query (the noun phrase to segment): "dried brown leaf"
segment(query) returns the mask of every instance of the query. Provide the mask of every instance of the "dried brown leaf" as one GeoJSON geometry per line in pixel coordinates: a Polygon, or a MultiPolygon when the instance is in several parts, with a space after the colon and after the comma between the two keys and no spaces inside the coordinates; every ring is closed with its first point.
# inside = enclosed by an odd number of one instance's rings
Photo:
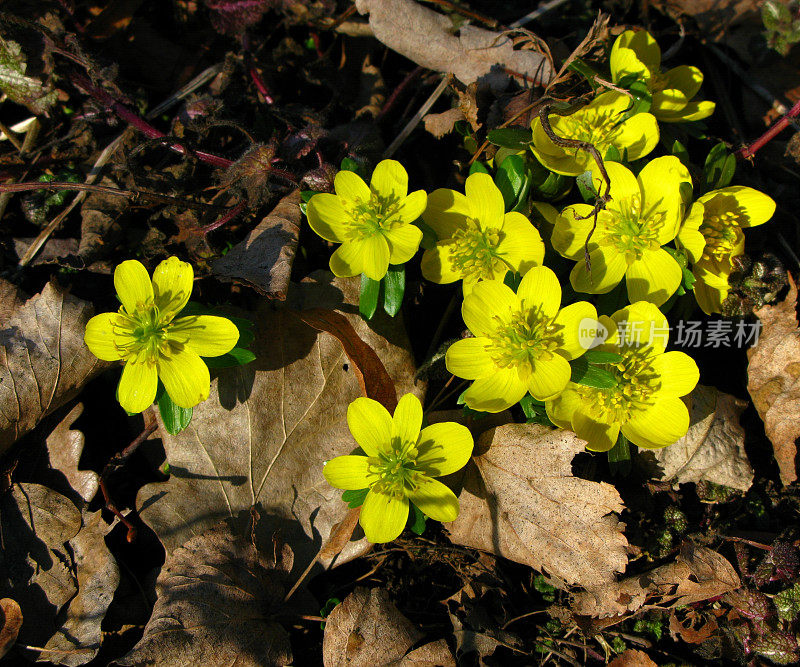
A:
{"type": "Polygon", "coordinates": [[[697,547],[687,543],[675,561],[638,575],[627,577],[618,582],[611,582],[600,588],[574,594],[571,607],[576,615],[604,618],[613,617],[617,622],[639,611],[655,609],[663,610],[691,604],[722,595],[741,586],[739,578],[729,561],[712,549],[697,547]]]}
{"type": "Polygon", "coordinates": [[[6,655],[16,641],[18,634],[23,622],[23,618],[21,610],[16,601],[10,598],[2,598],[0,601],[0,658],[6,655]]]}
{"type": "Polygon", "coordinates": [[[454,36],[451,19],[411,0],[356,0],[356,7],[361,14],[369,14],[369,24],[376,38],[382,43],[425,68],[454,74],[459,80],[468,85],[484,77],[496,68],[500,68],[499,76],[505,81],[509,73],[522,74],[528,82],[547,83],[553,75],[552,66],[542,54],[529,50],[514,50],[512,40],[505,35],[468,25],[460,27],[460,36],[454,36]]]}
{"type": "Polygon", "coordinates": [[[654,456],[663,470],[662,478],[684,483],[706,481],[744,491],[749,489],[753,481],[753,471],[747,458],[744,447],[745,434],[738,418],[748,403],[731,395],[719,391],[715,388],[700,385],[691,394],[690,426],[686,435],[671,446],[653,451],[654,456]]]}
{"type": "Polygon", "coordinates": [[[645,652],[634,649],[628,649],[608,663],[608,667],[659,667],[645,652]]]}
{"type": "Polygon", "coordinates": [[[755,406],[764,423],[766,434],[772,443],[782,482],[787,485],[798,479],[795,460],[797,455],[796,441],[800,434],[800,381],[800,334],[796,312],[798,290],[790,276],[790,289],[784,301],[774,306],[765,306],[754,313],[760,318],[762,327],[757,344],[748,350],[748,390],[755,406]]]}
{"type": "MultiPolygon", "coordinates": [[[[212,384],[210,399],[196,407],[190,427],[176,436],[161,432],[171,472],[168,482],[145,485],[137,497],[141,518],[153,528],[169,552],[223,518],[243,515],[247,520],[251,506],[256,505],[266,531],[279,529],[300,563],[309,564],[346,510],[340,492],[327,485],[322,474],[322,462],[357,448],[345,421],[348,404],[362,394],[354,369],[338,340],[330,334],[317,332],[289,311],[266,302],[254,318],[258,329],[252,349],[257,359],[246,367],[222,370],[212,384]]],[[[328,272],[318,272],[315,280],[292,286],[289,302],[299,310],[314,308],[334,309],[345,317],[361,339],[375,351],[400,394],[423,389],[413,385],[414,365],[402,323],[378,313],[368,325],[357,313],[359,280],[333,280],[328,272]]],[[[367,545],[363,539],[348,544],[336,562],[344,562],[363,552],[367,545]]]]}
{"type": "Polygon", "coordinates": [[[42,292],[30,299],[13,313],[0,333],[0,455],[20,437],[35,427],[39,420],[77,394],[86,382],[110,365],[106,362],[99,361],[85,346],[83,338],[85,326],[93,313],[93,307],[88,303],[70,295],[66,291],[49,282],[42,292]]]}
{"type": "Polygon", "coordinates": [[[99,487],[99,476],[95,471],[78,469],[79,461],[85,445],[85,437],[83,432],[69,428],[83,412],[84,408],[83,404],[78,403],[73,408],[61,421],[46,438],[50,467],[59,471],[63,474],[71,488],[85,501],[89,502],[95,495],[99,487]]]}
{"type": "Polygon", "coordinates": [[[220,525],[194,537],[168,557],[157,581],[158,598],[141,640],[127,655],[117,661],[117,665],[167,665],[171,667],[194,667],[198,665],[235,665],[239,667],[267,667],[292,664],[292,655],[288,634],[272,617],[281,610],[293,561],[291,550],[285,545],[275,560],[265,558],[250,541],[231,534],[226,526],[220,525]]]}
{"type": "Polygon", "coordinates": [[[572,458],[585,449],[585,443],[570,432],[552,430],[540,425],[510,424],[484,433],[479,439],[477,450],[484,453],[474,458],[474,467],[467,474],[461,496],[459,517],[449,527],[451,540],[456,543],[490,552],[533,567],[568,583],[594,588],[614,581],[615,573],[623,571],[627,563],[626,550],[627,543],[616,515],[624,508],[620,497],[612,485],[574,478],[571,468],[572,458]]]}
{"type": "Polygon", "coordinates": [[[453,131],[455,124],[459,121],[466,120],[464,114],[460,108],[456,107],[443,112],[428,114],[422,118],[426,130],[432,134],[435,138],[440,138],[453,131]]]}
{"type": "Polygon", "coordinates": [[[245,284],[268,297],[282,300],[286,299],[291,269],[298,243],[301,218],[299,190],[295,190],[283,198],[269,215],[265,217],[246,239],[235,246],[225,255],[212,263],[212,271],[216,276],[245,284]]]}
{"type": "Polygon", "coordinates": [[[414,665],[456,665],[444,641],[424,645],[415,651],[408,651],[424,637],[423,633],[403,615],[391,601],[387,592],[382,589],[358,588],[331,612],[326,622],[323,643],[323,659],[325,667],[371,667],[375,665],[393,665],[407,667],[414,665]]]}

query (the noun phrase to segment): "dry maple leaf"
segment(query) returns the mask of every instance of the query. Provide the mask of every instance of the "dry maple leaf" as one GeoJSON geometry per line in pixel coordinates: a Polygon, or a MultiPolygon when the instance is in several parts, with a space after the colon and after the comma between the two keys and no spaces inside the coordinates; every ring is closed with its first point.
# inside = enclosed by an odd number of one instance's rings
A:
{"type": "Polygon", "coordinates": [[[356,588],[341,604],[337,605],[327,618],[323,643],[323,659],[325,667],[371,667],[375,665],[387,665],[409,667],[413,665],[437,665],[443,667],[455,666],[455,662],[444,640],[429,643],[410,651],[425,635],[404,616],[391,601],[387,592],[381,589],[356,588]]]}
{"type": "Polygon", "coordinates": [[[549,429],[539,425],[511,424],[488,431],[480,437],[476,450],[481,452],[468,472],[460,499],[460,515],[448,528],[453,542],[493,553],[533,567],[567,583],[593,588],[614,580],[615,573],[623,571],[627,563],[626,548],[627,542],[616,514],[624,508],[621,498],[612,485],[574,478],[571,468],[572,458],[585,449],[585,443],[570,432],[549,429]]]}
{"type": "Polygon", "coordinates": [[[748,361],[748,383],[747,387],[757,411],[764,422],[766,434],[772,443],[782,482],[786,485],[798,480],[795,461],[797,454],[796,440],[800,435],[800,381],[800,334],[796,312],[798,290],[790,276],[790,288],[785,300],[774,306],[765,306],[754,313],[761,319],[762,326],[758,343],[747,351],[748,361]]]}
{"type": "MultiPolygon", "coordinates": [[[[245,367],[222,370],[212,384],[210,398],[195,408],[191,425],[179,435],[161,434],[170,468],[170,480],[146,485],[139,493],[137,503],[142,519],[150,525],[170,552],[225,517],[249,517],[249,509],[256,505],[265,531],[278,530],[303,565],[310,562],[347,510],[339,492],[328,485],[322,474],[322,462],[353,451],[357,446],[347,427],[346,413],[349,403],[362,394],[357,373],[339,341],[333,335],[316,331],[291,311],[266,302],[256,316],[255,361],[245,367]]],[[[332,308],[345,317],[362,342],[374,350],[400,395],[412,391],[421,394],[423,387],[413,385],[414,365],[401,321],[379,314],[368,324],[357,314],[359,280],[334,280],[328,272],[317,272],[315,280],[291,287],[289,303],[299,309],[332,308]]],[[[348,544],[336,562],[347,561],[368,548],[364,539],[348,544]]]]}
{"type": "Polygon", "coordinates": [[[108,362],[99,361],[85,346],[83,338],[86,324],[93,314],[93,306],[71,295],[58,286],[48,283],[42,292],[27,301],[8,317],[3,317],[5,324],[0,333],[0,454],[4,453],[16,440],[29,431],[46,415],[74,396],[90,379],[109,366],[108,362]]]}
{"type": "Polygon", "coordinates": [[[746,492],[752,484],[754,475],[744,449],[745,434],[738,418],[748,403],[728,394],[719,392],[716,388],[698,385],[691,395],[690,426],[687,434],[671,446],[651,451],[663,470],[662,478],[680,483],[707,481],[746,492]]]}

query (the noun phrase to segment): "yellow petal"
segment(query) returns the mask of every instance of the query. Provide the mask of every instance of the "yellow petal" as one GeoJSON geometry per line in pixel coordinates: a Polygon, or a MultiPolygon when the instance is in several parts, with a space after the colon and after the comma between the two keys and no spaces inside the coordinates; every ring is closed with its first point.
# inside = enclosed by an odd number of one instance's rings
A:
{"type": "Polygon", "coordinates": [[[506,409],[519,402],[527,392],[527,386],[520,378],[516,369],[510,368],[505,368],[488,377],[475,380],[464,394],[464,400],[467,406],[474,410],[485,412],[496,413],[506,409]]]}
{"type": "Polygon", "coordinates": [[[655,250],[644,250],[641,259],[635,260],[628,269],[626,276],[628,298],[631,302],[642,301],[647,301],[659,306],[665,303],[675,292],[680,284],[682,277],[682,271],[674,257],[662,248],[655,250]]]}
{"type": "Polygon", "coordinates": [[[445,485],[437,480],[422,476],[418,481],[417,487],[408,493],[409,498],[424,514],[437,521],[448,522],[455,520],[459,513],[459,505],[455,494],[445,485]]]}
{"type": "Polygon", "coordinates": [[[125,309],[130,314],[134,313],[142,305],[153,299],[153,287],[149,276],[145,267],[138,260],[126,260],[117,266],[114,273],[114,284],[117,294],[125,309]]]}
{"type": "Polygon", "coordinates": [[[424,251],[421,263],[421,268],[422,274],[426,279],[439,284],[446,284],[454,282],[462,278],[462,274],[453,266],[452,253],[456,246],[455,242],[451,240],[440,241],[432,248],[424,251]]]}
{"type": "Polygon", "coordinates": [[[155,364],[151,363],[146,359],[128,361],[124,367],[117,391],[120,404],[127,412],[134,413],[142,412],[150,406],[155,399],[158,383],[158,373],[155,364]]]}
{"type": "Polygon", "coordinates": [[[535,360],[532,372],[528,379],[527,388],[531,395],[537,400],[544,401],[552,398],[563,391],[570,379],[571,369],[569,362],[560,355],[556,354],[549,359],[539,358],[535,360]]]}
{"type": "Polygon", "coordinates": [[[173,256],[161,262],[154,271],[152,281],[155,303],[162,313],[171,313],[175,315],[181,311],[189,300],[193,289],[193,267],[188,263],[184,262],[173,256]]]}
{"type": "Polygon", "coordinates": [[[616,422],[607,422],[596,419],[578,410],[573,417],[573,423],[574,431],[578,437],[587,441],[587,450],[600,452],[608,451],[614,447],[617,441],[620,429],[620,424],[616,422]]]}
{"type": "Polygon", "coordinates": [[[411,259],[416,254],[423,235],[421,230],[417,227],[411,224],[407,224],[391,229],[385,232],[385,238],[389,248],[389,264],[403,264],[411,259]]]}
{"type": "Polygon", "coordinates": [[[309,223],[313,231],[325,240],[338,243],[344,242],[346,238],[346,222],[350,220],[350,216],[346,212],[339,196],[328,193],[320,193],[312,196],[307,205],[307,215],[309,223]]]}
{"type": "Polygon", "coordinates": [[[593,339],[593,333],[586,330],[587,326],[596,331],[597,312],[593,305],[585,301],[581,301],[569,305],[559,311],[553,322],[561,341],[558,350],[560,354],[569,360],[575,359],[583,354],[587,350],[581,342],[588,343],[593,339]]]}
{"type": "MultiPolygon", "coordinates": [[[[629,213],[631,199],[641,197],[641,191],[638,181],[631,171],[621,164],[614,162],[604,162],[611,185],[610,194],[612,199],[607,205],[607,209],[612,212],[622,211],[624,215],[629,213]]],[[[593,184],[597,192],[605,194],[607,186],[596,164],[592,168],[592,176],[593,184]]]]}
{"type": "Polygon", "coordinates": [[[619,37],[612,48],[609,63],[613,82],[617,83],[623,78],[632,74],[636,76],[636,79],[647,81],[650,79],[650,73],[645,64],[641,62],[634,51],[632,49],[620,46],[620,39],[619,37]]]}
{"type": "Polygon", "coordinates": [[[389,244],[383,235],[377,235],[372,237],[364,239],[361,247],[363,266],[363,273],[373,280],[380,280],[387,274],[390,256],[389,244]]]}
{"type": "Polygon", "coordinates": [[[629,30],[622,33],[615,43],[614,47],[619,48],[627,48],[632,50],[636,54],[637,58],[649,68],[658,71],[661,63],[661,52],[657,42],[648,31],[644,30],[633,31],[629,30]]]}
{"type": "Polygon", "coordinates": [[[668,394],[679,397],[689,394],[695,387],[699,380],[699,370],[695,361],[687,354],[677,351],[670,351],[655,357],[652,361],[652,368],[660,377],[661,384],[659,390],[660,394],[668,394]]]}
{"type": "Polygon", "coordinates": [[[704,209],[703,204],[696,202],[691,205],[690,210],[682,224],[681,228],[676,238],[681,247],[686,249],[689,258],[692,263],[698,262],[702,256],[706,243],[705,236],[698,230],[703,221],[704,213],[704,209]]]}
{"type": "MultiPolygon", "coordinates": [[[[362,239],[352,241],[343,243],[332,255],[329,262],[330,270],[338,277],[349,277],[359,275],[364,272],[364,261],[366,240],[362,239]]],[[[387,269],[388,267],[388,257],[387,259],[387,269]]]]}
{"type": "Polygon", "coordinates": [[[327,482],[333,487],[344,490],[358,490],[366,488],[378,480],[378,475],[370,472],[369,460],[366,456],[354,455],[338,456],[324,464],[323,474],[327,482]]]}
{"type": "Polygon", "coordinates": [[[686,106],[688,102],[686,95],[680,90],[673,88],[667,88],[653,94],[650,113],[658,118],[661,113],[673,114],[681,112],[686,106]]]}
{"type": "Polygon", "coordinates": [[[658,448],[667,446],[674,443],[686,434],[689,426],[689,413],[684,403],[680,398],[668,396],[661,396],[656,399],[655,404],[642,412],[637,411],[627,423],[623,425],[622,432],[632,443],[644,448],[658,448]]]}
{"type": "Polygon", "coordinates": [[[478,338],[469,338],[457,341],[448,348],[445,359],[447,371],[463,379],[472,380],[495,373],[496,367],[486,349],[491,344],[488,338],[480,337],[478,338]]]}
{"type": "Polygon", "coordinates": [[[478,221],[481,227],[485,229],[490,227],[497,228],[501,227],[503,222],[505,207],[502,193],[488,174],[476,173],[467,177],[465,185],[465,192],[474,216],[478,221]]]}
{"type": "Polygon", "coordinates": [[[660,225],[657,238],[658,244],[663,245],[674,239],[679,229],[684,211],[684,204],[690,200],[692,180],[687,169],[676,156],[663,156],[650,161],[641,171],[638,178],[643,194],[643,200],[641,206],[641,217],[646,220],[658,220],[660,225]]]}
{"type": "Polygon", "coordinates": [[[590,252],[590,259],[591,271],[587,270],[586,262],[581,258],[572,270],[570,276],[570,281],[575,291],[593,294],[602,294],[611,291],[622,279],[628,269],[628,265],[624,254],[617,252],[616,249],[598,248],[590,252]]]}
{"type": "Polygon", "coordinates": [[[584,398],[576,388],[576,385],[569,383],[562,393],[559,394],[545,403],[546,412],[551,422],[562,429],[568,430],[572,430],[572,423],[575,413],[584,405],[584,398]]]}
{"type": "Polygon", "coordinates": [[[409,194],[401,203],[397,213],[390,218],[391,221],[399,221],[405,225],[415,222],[421,216],[425,210],[427,205],[427,194],[422,189],[409,194]]]}
{"type": "Polygon", "coordinates": [[[337,173],[334,180],[334,187],[336,194],[341,198],[349,202],[365,202],[370,199],[371,193],[369,188],[360,176],[354,172],[346,170],[342,170],[337,173]]]}
{"type": "Polygon", "coordinates": [[[677,89],[681,91],[688,101],[695,96],[701,87],[703,80],[703,73],[696,67],[683,65],[668,70],[664,75],[666,83],[666,88],[677,89]]]}
{"type": "Polygon", "coordinates": [[[400,447],[407,442],[417,443],[422,425],[423,415],[423,410],[420,400],[413,394],[409,393],[401,397],[395,410],[392,419],[392,442],[395,447],[400,447]]]}
{"type": "MultiPolygon", "coordinates": [[[[541,120],[537,117],[532,124],[533,132],[533,142],[530,149],[540,163],[549,170],[555,173],[568,176],[577,176],[585,172],[593,160],[588,152],[577,149],[572,149],[568,152],[563,148],[553,143],[541,127],[541,120]]],[[[557,135],[560,131],[553,127],[557,135]]],[[[551,126],[554,118],[551,116],[551,126]]]]}
{"type": "Polygon", "coordinates": [[[541,265],[544,257],[544,246],[540,233],[525,216],[517,212],[505,213],[500,241],[496,250],[517,272],[524,275],[531,267],[541,265]]]}
{"type": "Polygon", "coordinates": [[[203,357],[215,357],[225,354],[234,348],[239,338],[239,330],[232,321],[224,317],[203,315],[204,316],[192,316],[180,318],[174,321],[169,328],[168,332],[185,342],[186,347],[203,357]]]}
{"type": "Polygon", "coordinates": [[[663,122],[685,122],[701,120],[706,118],[713,114],[715,107],[715,103],[710,101],[688,102],[685,108],[678,112],[672,113],[663,112],[659,115],[659,119],[663,122]]]}
{"type": "Polygon", "coordinates": [[[408,498],[404,495],[385,494],[370,490],[367,495],[363,505],[359,519],[360,524],[368,541],[376,544],[389,542],[397,538],[402,532],[408,518],[409,506],[408,498]]]}
{"type": "Polygon", "coordinates": [[[174,351],[167,357],[160,357],[158,361],[158,375],[161,379],[167,392],[174,403],[180,407],[187,408],[193,407],[208,398],[210,389],[210,377],[208,368],[197,353],[187,348],[179,351],[174,351]]]}
{"type": "MultiPolygon", "coordinates": [[[[594,224],[593,207],[587,204],[576,204],[566,207],[556,220],[551,240],[554,249],[566,258],[576,260],[583,260],[586,240],[594,224]]],[[[599,236],[597,232],[601,232],[610,216],[609,212],[601,211],[598,215],[598,222],[589,244],[590,252],[595,246],[599,236]]]]}
{"type": "Polygon", "coordinates": [[[746,186],[732,186],[712,191],[698,198],[698,201],[704,205],[706,218],[727,214],[731,214],[735,223],[744,228],[756,226],[765,223],[773,216],[776,206],[774,200],[762,192],[746,186]]]}
{"type": "Polygon", "coordinates": [[[497,319],[503,322],[508,322],[514,313],[520,310],[520,300],[510,288],[501,282],[492,280],[480,282],[474,286],[470,294],[466,296],[462,305],[462,317],[469,330],[476,336],[486,336],[495,330],[498,324],[497,319]]]}
{"type": "MultiPolygon", "coordinates": [[[[610,319],[601,317],[600,321],[608,328],[610,333],[616,334],[618,330],[617,326],[624,322],[624,340],[619,341],[617,335],[609,335],[607,341],[615,344],[643,346],[651,346],[653,353],[662,354],[668,342],[669,328],[667,320],[655,304],[645,301],[637,301],[615,312],[610,319]]],[[[623,331],[618,331],[622,335],[623,331]]]]}
{"type": "Polygon", "coordinates": [[[377,401],[364,397],[359,397],[349,405],[347,413],[347,420],[350,431],[357,443],[368,456],[377,456],[382,452],[388,452],[390,447],[392,428],[392,418],[386,408],[377,401]]]}
{"type": "Polygon", "coordinates": [[[428,195],[426,208],[422,215],[424,220],[436,233],[440,241],[451,238],[457,230],[465,227],[467,218],[474,217],[468,200],[465,195],[450,189],[438,189],[428,195]]]}
{"type": "MultiPolygon", "coordinates": [[[[84,340],[90,351],[99,359],[107,361],[115,361],[122,358],[115,342],[127,342],[120,334],[115,333],[116,324],[120,316],[114,311],[97,315],[91,318],[86,326],[84,340]]],[[[129,335],[125,339],[130,339],[129,335]]]]}
{"type": "Polygon", "coordinates": [[[620,120],[616,116],[624,113],[630,108],[630,97],[624,93],[612,90],[609,90],[595,97],[589,105],[580,110],[586,114],[595,122],[600,119],[611,119],[611,123],[620,120]]]}
{"type": "Polygon", "coordinates": [[[523,277],[517,291],[517,296],[521,300],[523,309],[530,310],[538,310],[543,318],[551,319],[555,317],[560,307],[562,294],[560,283],[554,272],[546,266],[537,266],[530,269],[523,277]]]}
{"type": "Polygon", "coordinates": [[[468,428],[460,424],[452,422],[441,422],[424,428],[420,434],[416,467],[430,477],[438,477],[456,472],[465,466],[472,455],[474,445],[473,438],[468,428]]]}
{"type": "Polygon", "coordinates": [[[656,117],[649,113],[638,113],[629,118],[621,124],[616,133],[613,143],[623,155],[627,148],[627,159],[631,161],[636,160],[650,153],[658,145],[659,133],[656,117]]]}
{"type": "Polygon", "coordinates": [[[721,286],[712,283],[707,279],[711,277],[711,274],[700,271],[695,266],[693,273],[696,279],[694,287],[694,294],[698,304],[703,312],[709,315],[716,313],[721,313],[722,303],[727,297],[729,290],[727,279],[724,279],[725,285],[721,286]]]}
{"type": "Polygon", "coordinates": [[[399,200],[405,198],[408,192],[408,175],[402,164],[395,160],[386,159],[379,162],[374,171],[371,179],[370,188],[381,196],[387,198],[391,197],[399,200]]]}

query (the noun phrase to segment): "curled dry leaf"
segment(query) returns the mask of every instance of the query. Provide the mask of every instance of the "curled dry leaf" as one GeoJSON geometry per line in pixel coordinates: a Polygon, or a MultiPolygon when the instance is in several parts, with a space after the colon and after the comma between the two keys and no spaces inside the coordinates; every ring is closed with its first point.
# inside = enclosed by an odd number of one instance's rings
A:
{"type": "Polygon", "coordinates": [[[369,14],[369,24],[376,38],[382,43],[425,68],[443,72],[450,72],[467,85],[479,80],[495,69],[499,69],[501,78],[506,79],[509,74],[523,75],[528,83],[547,83],[553,75],[552,65],[541,53],[528,50],[515,50],[511,39],[505,35],[468,25],[460,27],[460,36],[455,36],[450,19],[411,0],[356,0],[356,7],[361,14],[369,14]]]}
{"type": "Polygon", "coordinates": [[[754,313],[761,319],[762,328],[757,344],[748,350],[748,390],[755,406],[764,423],[766,434],[772,443],[782,482],[787,485],[798,479],[795,461],[797,454],[796,440],[800,435],[800,381],[800,338],[796,310],[798,292],[796,285],[790,276],[790,288],[785,300],[774,306],[765,306],[754,313]]]}
{"type": "Polygon", "coordinates": [[[739,422],[739,418],[747,403],[731,395],[719,391],[715,388],[700,385],[691,394],[690,426],[686,435],[671,446],[653,451],[653,455],[663,469],[662,478],[682,483],[706,481],[747,492],[752,484],[754,475],[744,449],[745,433],[739,422]]]}
{"type": "Polygon", "coordinates": [[[23,622],[23,618],[21,610],[16,601],[10,598],[2,598],[0,601],[0,658],[6,655],[16,641],[18,634],[23,622]]]}
{"type": "Polygon", "coordinates": [[[236,665],[240,667],[267,667],[292,664],[292,654],[288,634],[273,617],[281,611],[293,560],[292,550],[284,546],[273,560],[265,558],[249,540],[231,534],[226,526],[220,525],[194,537],[168,557],[157,580],[158,597],[142,638],[128,654],[117,661],[117,665],[167,665],[171,667],[205,665],[236,665]]]}
{"type": "Polygon", "coordinates": [[[614,581],[615,573],[623,571],[627,563],[626,551],[627,541],[615,513],[623,510],[621,498],[612,485],[574,478],[571,468],[572,458],[585,449],[585,443],[570,432],[552,430],[540,425],[510,424],[484,433],[479,440],[474,465],[467,472],[461,497],[459,517],[449,527],[451,540],[456,543],[490,552],[533,567],[569,584],[595,588],[614,581]]]}
{"type": "MultiPolygon", "coordinates": [[[[225,517],[249,516],[249,508],[256,505],[266,531],[280,528],[282,537],[291,545],[300,564],[310,562],[347,510],[339,492],[328,485],[322,474],[322,462],[357,448],[346,424],[347,406],[362,394],[353,365],[336,337],[313,329],[292,312],[266,303],[253,319],[258,327],[252,349],[258,358],[246,367],[222,370],[212,384],[210,399],[196,407],[189,428],[175,436],[161,432],[171,473],[168,482],[145,485],[137,497],[141,518],[152,527],[169,552],[225,517]]],[[[413,384],[414,365],[402,323],[379,314],[368,324],[357,314],[359,280],[334,280],[328,272],[318,272],[315,279],[292,287],[289,302],[299,310],[314,308],[336,309],[362,341],[354,341],[356,346],[365,344],[374,350],[400,395],[423,388],[413,384]]],[[[344,562],[363,552],[368,544],[363,540],[349,543],[336,562],[344,562]]]]}
{"type": "Polygon", "coordinates": [[[85,437],[83,432],[70,428],[83,412],[84,405],[78,402],[53,430],[46,439],[46,443],[50,467],[62,473],[70,487],[83,501],[88,502],[94,497],[99,487],[99,476],[95,471],[78,469],[79,461],[85,445],[85,437]]]}
{"type": "Polygon", "coordinates": [[[404,616],[391,601],[387,592],[382,589],[357,589],[332,611],[326,622],[323,643],[323,659],[325,667],[371,667],[375,665],[388,665],[408,667],[415,665],[448,666],[456,664],[444,640],[423,645],[414,651],[409,650],[424,637],[422,632],[404,616]]]}
{"type": "Polygon", "coordinates": [[[459,101],[457,106],[444,112],[426,115],[423,120],[426,129],[438,139],[454,130],[455,122],[464,120],[469,123],[473,131],[477,131],[482,126],[478,121],[478,107],[476,99],[476,84],[472,84],[464,91],[456,89],[459,101]]]}
{"type": "Polygon", "coordinates": [[[237,244],[226,255],[212,262],[212,271],[216,276],[245,284],[268,297],[282,300],[286,299],[290,275],[298,242],[301,218],[300,199],[299,190],[295,190],[283,198],[269,215],[264,218],[245,240],[237,244]]]}
{"type": "Polygon", "coordinates": [[[741,586],[739,578],[729,561],[713,550],[687,543],[675,561],[638,575],[627,577],[618,582],[611,582],[600,588],[574,594],[571,607],[574,614],[601,618],[614,617],[615,623],[639,611],[658,609],[662,610],[691,604],[722,595],[741,586]]]}
{"type": "Polygon", "coordinates": [[[52,283],[48,283],[42,292],[28,300],[9,316],[0,334],[0,405],[4,406],[0,414],[0,455],[20,437],[35,427],[39,420],[74,396],[90,379],[109,366],[107,362],[99,361],[85,346],[83,338],[85,326],[93,313],[93,307],[86,302],[74,297],[52,283]]]}

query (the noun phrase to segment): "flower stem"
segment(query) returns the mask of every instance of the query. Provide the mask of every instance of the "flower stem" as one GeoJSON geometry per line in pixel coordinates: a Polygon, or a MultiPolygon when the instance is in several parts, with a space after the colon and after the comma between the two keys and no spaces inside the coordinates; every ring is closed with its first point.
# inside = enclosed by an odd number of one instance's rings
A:
{"type": "Polygon", "coordinates": [[[749,159],[753,157],[758,150],[768,143],[784,129],[790,124],[792,119],[800,115],[800,100],[794,104],[794,105],[784,116],[775,123],[763,134],[751,144],[736,151],[735,155],[739,158],[749,159]]]}

